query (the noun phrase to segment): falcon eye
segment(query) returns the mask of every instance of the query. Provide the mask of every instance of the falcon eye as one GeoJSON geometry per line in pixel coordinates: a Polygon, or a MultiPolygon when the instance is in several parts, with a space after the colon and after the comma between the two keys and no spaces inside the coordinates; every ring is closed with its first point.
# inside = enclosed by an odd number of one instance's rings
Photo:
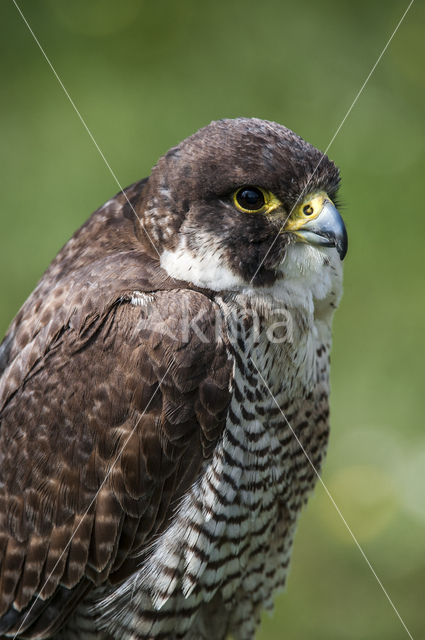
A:
{"type": "Polygon", "coordinates": [[[231,196],[233,204],[239,211],[247,213],[259,213],[270,214],[278,210],[282,211],[283,207],[282,202],[271,192],[260,187],[248,185],[237,189],[231,196]]]}
{"type": "Polygon", "coordinates": [[[303,207],[303,211],[304,215],[308,216],[312,215],[314,211],[313,207],[309,204],[308,204],[303,207]]]}
{"type": "Polygon", "coordinates": [[[236,191],[233,197],[236,207],[240,210],[246,212],[257,212],[261,210],[266,203],[265,194],[260,188],[248,186],[249,187],[242,187],[236,191]]]}

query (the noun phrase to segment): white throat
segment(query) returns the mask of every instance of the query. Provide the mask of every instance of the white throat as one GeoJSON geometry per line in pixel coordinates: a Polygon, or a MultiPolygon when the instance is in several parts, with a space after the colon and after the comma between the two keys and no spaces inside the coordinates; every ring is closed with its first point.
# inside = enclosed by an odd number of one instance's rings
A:
{"type": "Polygon", "coordinates": [[[199,247],[194,251],[187,246],[187,236],[181,233],[178,246],[172,251],[166,250],[162,253],[160,261],[161,267],[171,276],[177,279],[193,283],[198,286],[216,291],[229,290],[238,290],[245,284],[243,279],[226,267],[223,252],[220,246],[212,244],[210,236],[206,236],[203,241],[202,237],[198,234],[199,247]]]}
{"type": "Polygon", "coordinates": [[[231,291],[244,294],[256,298],[271,297],[289,307],[302,309],[308,313],[317,313],[323,306],[323,311],[333,311],[338,305],[342,291],[342,264],[335,248],[318,248],[302,243],[292,244],[287,248],[285,258],[281,266],[281,277],[270,287],[256,287],[245,281],[226,266],[224,255],[220,246],[211,243],[211,237],[200,238],[199,247],[196,251],[187,247],[187,237],[181,234],[178,246],[173,250],[164,250],[161,256],[161,266],[170,276],[215,291],[231,291]]]}

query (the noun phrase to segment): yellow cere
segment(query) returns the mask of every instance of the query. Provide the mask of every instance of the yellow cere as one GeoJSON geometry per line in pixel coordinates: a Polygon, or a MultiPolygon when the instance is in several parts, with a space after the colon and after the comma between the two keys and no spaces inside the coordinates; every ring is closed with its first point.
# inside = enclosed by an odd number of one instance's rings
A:
{"type": "Polygon", "coordinates": [[[321,212],[325,202],[326,201],[332,202],[326,192],[320,191],[321,192],[310,193],[294,210],[285,226],[285,231],[296,231],[302,228],[308,222],[318,217],[321,212]]]}

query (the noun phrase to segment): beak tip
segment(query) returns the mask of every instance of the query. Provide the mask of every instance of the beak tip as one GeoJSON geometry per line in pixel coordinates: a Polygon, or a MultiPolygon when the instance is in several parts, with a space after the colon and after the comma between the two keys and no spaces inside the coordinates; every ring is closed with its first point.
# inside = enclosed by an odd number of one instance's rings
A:
{"type": "Polygon", "coordinates": [[[347,254],[348,250],[348,238],[347,233],[345,227],[344,228],[344,232],[342,235],[341,239],[338,240],[335,246],[337,250],[341,261],[343,261],[347,254]]]}

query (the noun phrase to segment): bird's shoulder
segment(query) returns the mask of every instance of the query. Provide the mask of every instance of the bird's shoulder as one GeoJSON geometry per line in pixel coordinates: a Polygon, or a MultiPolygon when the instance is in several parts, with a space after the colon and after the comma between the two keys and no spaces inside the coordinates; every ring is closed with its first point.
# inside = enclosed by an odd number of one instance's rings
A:
{"type": "MultiPolygon", "coordinates": [[[[94,226],[85,233],[84,244],[98,244],[89,261],[77,251],[75,261],[68,258],[73,247],[64,247],[62,258],[57,258],[11,329],[4,343],[0,417],[1,498],[0,539],[0,600],[1,612],[0,633],[28,630],[53,634],[92,585],[121,580],[134,570],[135,556],[167,523],[173,506],[196,479],[204,459],[209,457],[224,427],[230,395],[232,365],[224,339],[215,335],[216,306],[208,294],[182,287],[161,274],[159,266],[146,252],[127,246],[132,240],[123,238],[120,252],[102,250],[103,226],[100,238],[92,230],[100,225],[95,216],[94,226]]],[[[112,203],[114,211],[123,205],[112,203]]]]}

